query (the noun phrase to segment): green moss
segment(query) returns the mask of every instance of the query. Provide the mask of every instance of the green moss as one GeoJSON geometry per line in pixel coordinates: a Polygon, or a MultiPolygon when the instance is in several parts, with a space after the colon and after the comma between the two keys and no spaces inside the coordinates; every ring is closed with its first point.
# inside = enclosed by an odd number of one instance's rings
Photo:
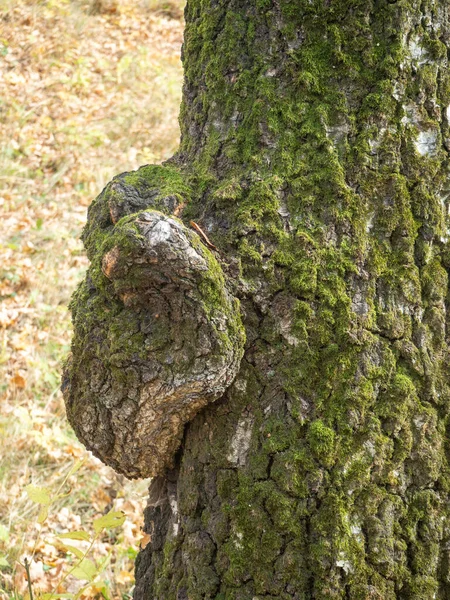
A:
{"type": "Polygon", "coordinates": [[[174,166],[146,165],[133,172],[124,173],[115,177],[92,203],[89,208],[88,215],[88,221],[83,231],[82,237],[89,259],[92,261],[106,238],[112,232],[113,226],[111,215],[111,207],[120,206],[124,198],[124,190],[131,189],[136,203],[134,207],[130,206],[132,213],[146,208],[158,210],[167,214],[167,198],[173,198],[176,203],[184,203],[188,202],[191,192],[181,171],[174,166]]]}
{"type": "Polygon", "coordinates": [[[334,463],[335,443],[335,434],[334,430],[328,427],[320,419],[312,422],[309,428],[307,437],[310,448],[316,457],[326,466],[330,466],[334,463]]]}
{"type": "MultiPolygon", "coordinates": [[[[227,328],[224,332],[222,323],[218,326],[217,331],[227,349],[236,348],[243,348],[245,341],[245,329],[242,322],[241,316],[240,301],[236,298],[232,298],[226,290],[226,285],[222,268],[211,252],[203,245],[201,245],[201,253],[207,262],[208,268],[199,284],[198,289],[205,312],[212,324],[225,317],[227,321],[227,328]]],[[[194,246],[201,243],[194,238],[193,241],[194,246]]]]}

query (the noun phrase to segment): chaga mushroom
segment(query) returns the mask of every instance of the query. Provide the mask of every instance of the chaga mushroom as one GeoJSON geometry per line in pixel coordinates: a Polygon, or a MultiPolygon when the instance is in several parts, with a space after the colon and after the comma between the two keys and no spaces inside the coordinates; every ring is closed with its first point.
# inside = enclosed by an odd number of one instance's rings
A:
{"type": "MultiPolygon", "coordinates": [[[[99,198],[103,206],[109,206],[110,217],[99,222],[99,203],[93,206],[84,236],[91,262],[87,275],[75,293],[71,303],[74,331],[71,354],[65,366],[63,377],[63,391],[69,420],[80,440],[101,460],[129,478],[156,476],[173,466],[174,456],[181,442],[184,426],[204,406],[222,396],[237,374],[243,351],[244,338],[239,302],[228,290],[222,269],[215,257],[201,242],[199,236],[173,217],[152,209],[140,210],[130,215],[120,216],[116,203],[111,211],[111,192],[99,198]]],[[[116,195],[121,182],[115,182],[112,192],[116,195]]],[[[131,193],[122,187],[122,196],[131,193]]],[[[140,204],[134,199],[134,209],[140,204]]]]}

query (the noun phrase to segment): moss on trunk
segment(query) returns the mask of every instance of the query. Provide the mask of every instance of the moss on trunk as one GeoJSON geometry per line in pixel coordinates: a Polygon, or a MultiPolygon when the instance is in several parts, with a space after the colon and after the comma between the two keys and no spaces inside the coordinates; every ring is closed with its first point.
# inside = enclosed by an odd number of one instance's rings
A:
{"type": "Polygon", "coordinates": [[[447,319],[449,115],[449,2],[282,0],[223,1],[191,0],[187,5],[184,61],[186,78],[181,116],[182,140],[178,161],[187,172],[194,194],[184,214],[199,221],[215,244],[238,266],[248,343],[240,374],[223,399],[209,407],[188,426],[174,482],[166,485],[169,502],[148,509],[147,525],[154,533],[153,544],[140,555],[135,598],[243,599],[264,598],[331,599],[450,599],[448,511],[450,490],[447,429],[449,396],[447,319]]]}
{"type": "Polygon", "coordinates": [[[187,0],[184,52],[185,82],[181,119],[182,139],[179,153],[170,163],[180,171],[191,194],[180,218],[197,221],[217,248],[243,308],[247,342],[241,368],[232,386],[217,402],[210,404],[187,426],[175,469],[153,481],[145,525],[153,540],[138,557],[135,600],[398,599],[450,599],[449,471],[448,418],[450,396],[448,329],[449,208],[450,82],[448,67],[450,7],[449,0],[187,0]]]}

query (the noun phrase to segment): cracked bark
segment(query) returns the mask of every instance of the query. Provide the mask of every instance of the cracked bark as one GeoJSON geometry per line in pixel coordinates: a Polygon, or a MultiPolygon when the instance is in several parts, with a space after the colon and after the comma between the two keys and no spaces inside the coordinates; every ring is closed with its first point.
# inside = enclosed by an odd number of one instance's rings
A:
{"type": "Polygon", "coordinates": [[[149,167],[117,177],[92,205],[84,237],[92,266],[73,302],[75,338],[64,381],[68,413],[80,437],[105,460],[129,476],[154,473],[145,522],[152,541],[137,558],[135,600],[376,599],[450,599],[449,475],[448,408],[450,399],[448,330],[450,86],[449,70],[449,1],[324,0],[187,0],[184,52],[185,80],[181,119],[182,138],[179,153],[163,167],[149,167]],[[169,246],[159,248],[146,227],[155,222],[186,240],[171,263],[169,246]],[[169,384],[169,392],[158,406],[158,393],[146,394],[153,362],[158,386],[169,384]],[[209,247],[188,225],[195,221],[219,251],[209,247]],[[87,403],[96,416],[83,426],[87,403]],[[190,264],[188,247],[200,257],[190,264]],[[164,315],[162,326],[154,315],[164,315]]]}

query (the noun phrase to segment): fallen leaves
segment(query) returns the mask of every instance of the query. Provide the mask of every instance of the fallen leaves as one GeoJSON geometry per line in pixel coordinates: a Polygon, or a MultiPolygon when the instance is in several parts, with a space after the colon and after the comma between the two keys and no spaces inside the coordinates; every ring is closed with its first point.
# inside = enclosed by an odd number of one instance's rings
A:
{"type": "Polygon", "coordinates": [[[18,388],[24,389],[26,386],[26,380],[24,376],[19,372],[15,372],[11,379],[11,381],[12,385],[16,386],[18,388]]]}
{"type": "MultiPolygon", "coordinates": [[[[23,567],[18,566],[14,575],[15,560],[33,552],[36,538],[35,557],[30,566],[34,584],[45,594],[52,590],[67,557],[64,547],[86,544],[85,540],[55,541],[51,531],[64,535],[89,528],[109,510],[128,514],[119,536],[106,534],[97,547],[93,562],[111,557],[107,567],[111,586],[101,580],[81,595],[81,599],[107,593],[111,599],[118,598],[132,586],[133,555],[137,552],[146,493],[145,484],[126,484],[91,456],[68,477],[71,493],[54,505],[32,503],[30,493],[46,501],[44,489],[57,487],[85,452],[67,426],[59,387],[60,365],[70,349],[71,324],[66,305],[87,264],[79,237],[85,221],[86,207],[113,175],[149,162],[158,162],[172,155],[178,141],[177,117],[181,84],[180,48],[182,35],[181,11],[183,2],[151,0],[152,11],[133,0],[109,1],[114,10],[99,0],[96,15],[90,15],[94,0],[44,0],[16,0],[0,6],[0,328],[0,454],[3,475],[0,484],[0,567],[3,588],[10,595],[27,593],[23,567]]],[[[68,592],[77,592],[76,581],[68,592]]],[[[141,544],[149,543],[144,534],[141,544]]]]}

